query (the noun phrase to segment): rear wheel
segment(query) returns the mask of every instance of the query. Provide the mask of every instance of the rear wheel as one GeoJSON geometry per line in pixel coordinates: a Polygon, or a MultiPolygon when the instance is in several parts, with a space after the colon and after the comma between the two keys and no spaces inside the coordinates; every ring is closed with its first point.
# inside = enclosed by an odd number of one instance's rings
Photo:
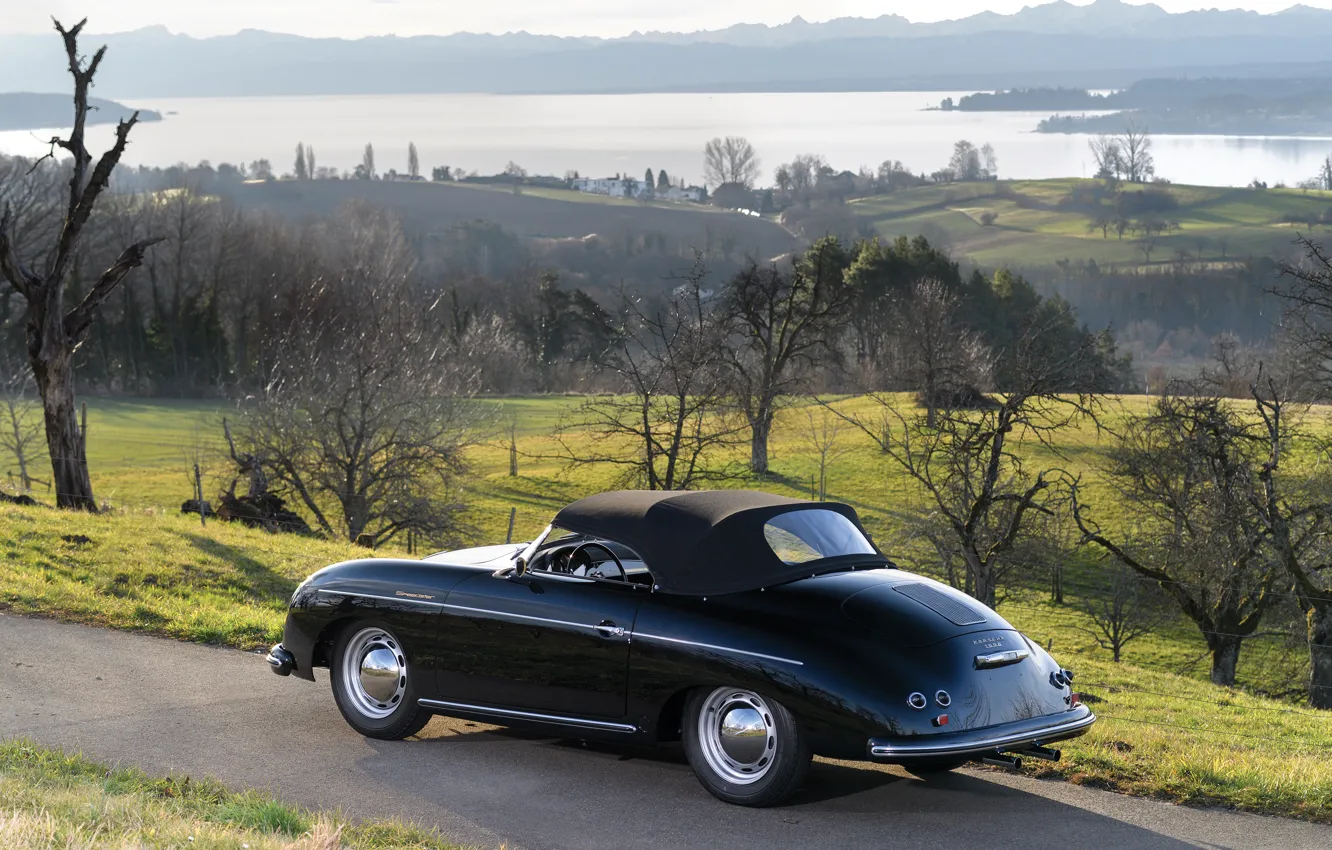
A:
{"type": "Polygon", "coordinates": [[[686,757],[702,785],[715,796],[729,803],[756,807],[776,805],[800,788],[812,758],[808,744],[795,719],[781,704],[744,689],[726,687],[694,692],[686,706],[682,735],[686,757]]]}
{"type": "Polygon", "coordinates": [[[339,709],[350,726],[366,737],[391,740],[407,737],[421,730],[432,716],[417,705],[409,661],[401,643],[385,624],[368,620],[354,624],[343,631],[336,643],[330,671],[334,696],[339,709]]]}

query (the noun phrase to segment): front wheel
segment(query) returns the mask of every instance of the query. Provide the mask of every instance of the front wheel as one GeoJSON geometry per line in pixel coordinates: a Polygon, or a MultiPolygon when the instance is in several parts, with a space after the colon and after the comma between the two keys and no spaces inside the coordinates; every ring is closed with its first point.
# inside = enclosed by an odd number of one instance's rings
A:
{"type": "Polygon", "coordinates": [[[390,740],[401,739],[419,732],[432,716],[417,705],[409,661],[401,643],[387,627],[375,621],[365,621],[346,628],[337,640],[330,670],[334,697],[340,711],[350,726],[366,737],[390,740]]]}
{"type": "Polygon", "coordinates": [[[776,805],[800,788],[812,758],[808,744],[793,715],[779,703],[744,689],[726,687],[695,692],[687,702],[682,736],[686,756],[697,778],[708,791],[725,802],[754,807],[776,805]]]}

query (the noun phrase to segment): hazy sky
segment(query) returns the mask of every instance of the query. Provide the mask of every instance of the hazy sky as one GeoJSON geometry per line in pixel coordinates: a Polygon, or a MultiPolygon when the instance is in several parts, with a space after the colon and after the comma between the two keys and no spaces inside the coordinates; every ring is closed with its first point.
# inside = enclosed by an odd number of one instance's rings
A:
{"type": "MultiPolygon", "coordinates": [[[[682,31],[717,28],[740,22],[782,23],[799,14],[812,21],[841,16],[875,16],[894,12],[917,22],[963,17],[987,9],[1012,14],[1034,0],[484,0],[475,3],[467,0],[39,0],[0,0],[0,32],[34,32],[46,30],[52,14],[68,22],[87,15],[91,32],[121,31],[157,24],[197,36],[224,34],[248,27],[308,35],[350,37],[394,33],[402,35],[522,30],[563,35],[621,36],[632,31],[656,29],[682,31]]],[[[1229,8],[1242,7],[1270,13],[1293,5],[1296,0],[1208,0],[1158,0],[1157,4],[1173,12],[1210,7],[1229,8]]],[[[1332,7],[1332,0],[1302,0],[1306,5],[1332,7]]]]}

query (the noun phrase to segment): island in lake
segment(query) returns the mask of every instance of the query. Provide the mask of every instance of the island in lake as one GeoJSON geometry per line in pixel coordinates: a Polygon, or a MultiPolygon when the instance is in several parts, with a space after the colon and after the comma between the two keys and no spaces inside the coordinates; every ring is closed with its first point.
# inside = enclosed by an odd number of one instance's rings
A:
{"type": "MultiPolygon", "coordinates": [[[[29,130],[70,126],[74,112],[72,97],[68,94],[14,92],[0,94],[0,131],[29,130]]],[[[113,101],[89,97],[90,110],[87,120],[88,125],[115,123],[128,118],[137,110],[113,101]]],[[[161,121],[161,113],[151,110],[139,110],[139,121],[161,121]]]]}
{"type": "Polygon", "coordinates": [[[1066,88],[1031,88],[967,95],[955,101],[946,98],[938,107],[945,111],[991,112],[1008,111],[1056,111],[1035,128],[1044,133],[1118,133],[1130,122],[1157,133],[1187,135],[1319,136],[1332,134],[1332,76],[1305,79],[1223,78],[1142,80],[1121,91],[1102,93],[1066,88]]]}

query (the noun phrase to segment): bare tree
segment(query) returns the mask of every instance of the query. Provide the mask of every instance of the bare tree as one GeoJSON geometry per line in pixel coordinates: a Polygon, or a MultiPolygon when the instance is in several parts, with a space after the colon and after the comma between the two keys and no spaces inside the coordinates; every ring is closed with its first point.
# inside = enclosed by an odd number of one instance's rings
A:
{"type": "Polygon", "coordinates": [[[65,294],[86,225],[126,147],[129,134],[137,122],[138,113],[117,125],[115,142],[90,171],[92,157],[85,145],[85,127],[89,108],[87,95],[107,50],[102,46],[86,64],[78,49],[78,37],[86,23],[86,19],[67,31],[58,21],[54,25],[62,37],[74,85],[74,123],[68,138],[52,138],[52,152],[57,146],[70,154],[68,199],[58,240],[47,256],[44,271],[34,271],[20,259],[12,235],[16,227],[9,204],[0,220],[0,270],[26,303],[28,357],[43,405],[46,435],[59,507],[97,510],[88,470],[85,439],[75,414],[73,357],[85,340],[100,306],[109,298],[131,270],[143,264],[147,249],[160,240],[148,239],[131,244],[108,269],[104,270],[73,308],[66,310],[65,294]]]}
{"type": "Polygon", "coordinates": [[[1091,517],[1077,486],[1073,492],[1073,515],[1085,542],[1093,543],[1140,576],[1156,581],[1198,628],[1212,656],[1211,681],[1232,687],[1243,641],[1255,634],[1273,599],[1273,588],[1281,574],[1280,566],[1267,553],[1264,527],[1254,507],[1260,484],[1257,475],[1262,445],[1252,422],[1228,402],[1198,383],[1173,385],[1169,393],[1155,402],[1150,412],[1129,422],[1110,455],[1106,475],[1115,492],[1121,494],[1131,527],[1137,529],[1132,540],[1113,541],[1091,517]]]}
{"type": "Polygon", "coordinates": [[[1169,618],[1169,608],[1162,604],[1158,588],[1146,582],[1130,568],[1117,563],[1111,566],[1104,577],[1104,590],[1085,597],[1082,607],[1091,625],[1078,627],[1090,635],[1101,648],[1111,650],[1114,663],[1120,663],[1124,648],[1133,641],[1156,632],[1169,618]]]}
{"type": "Polygon", "coordinates": [[[1054,513],[1062,498],[1056,485],[1065,475],[1056,465],[1034,467],[1021,450],[1024,440],[1038,440],[1047,455],[1059,460],[1062,449],[1053,437],[1094,414],[1099,399],[1088,389],[1096,385],[1102,367],[1095,336],[1066,351],[1055,355],[1042,343],[1063,318],[1062,314],[1031,323],[1015,341],[1010,388],[976,410],[941,410],[933,428],[921,412],[904,412],[896,398],[870,393],[881,413],[878,417],[836,412],[873,440],[889,463],[904,472],[923,492],[929,505],[916,519],[934,545],[947,572],[952,576],[956,563],[962,564],[962,589],[988,605],[996,605],[998,591],[1016,565],[1010,554],[1027,529],[1032,515],[1054,513]]]}
{"type": "Polygon", "coordinates": [[[375,154],[373,144],[367,143],[364,149],[362,161],[358,167],[356,175],[359,179],[372,180],[376,177],[376,173],[375,154]]]}
{"type": "Polygon", "coordinates": [[[926,428],[936,427],[939,409],[953,407],[956,399],[988,382],[991,370],[990,353],[978,333],[966,327],[959,318],[960,302],[941,280],[926,277],[913,283],[908,297],[898,304],[894,312],[893,337],[902,355],[903,377],[920,392],[920,399],[926,410],[926,428]]]}
{"type": "Polygon", "coordinates": [[[827,493],[827,472],[830,465],[848,452],[850,448],[840,443],[840,438],[845,436],[847,429],[843,418],[821,405],[812,405],[804,410],[805,415],[800,428],[800,436],[803,443],[818,460],[817,496],[819,501],[825,501],[827,493]]]}
{"type": "Polygon", "coordinates": [[[39,409],[32,404],[29,394],[34,384],[30,368],[25,365],[11,362],[5,358],[0,360],[0,446],[10,453],[18,465],[20,485],[24,491],[31,491],[33,482],[29,466],[33,459],[33,451],[41,437],[41,427],[39,409]]]}
{"type": "Polygon", "coordinates": [[[1125,130],[1116,138],[1123,177],[1129,182],[1138,183],[1148,182],[1155,173],[1154,157],[1152,153],[1152,139],[1145,128],[1140,128],[1130,121],[1125,130]]]}
{"type": "Polygon", "coordinates": [[[465,534],[458,481],[467,469],[465,451],[478,437],[473,375],[434,337],[428,320],[409,298],[410,252],[398,223],[383,213],[355,207],[313,233],[323,261],[307,271],[269,382],[260,398],[242,406],[236,437],[241,455],[262,459],[268,480],[294,495],[325,533],[378,546],[409,530],[441,544],[457,543],[465,534]]]}
{"type": "Polygon", "coordinates": [[[769,468],[769,440],[778,406],[799,386],[801,368],[813,366],[817,355],[833,351],[830,344],[852,292],[844,284],[845,253],[836,238],[825,238],[817,243],[786,272],[774,266],[762,269],[753,263],[730,280],[722,294],[722,319],[731,341],[723,349],[730,366],[736,400],[751,430],[750,470],[765,475],[769,468]]]}
{"type": "Polygon", "coordinates": [[[615,395],[589,397],[566,417],[555,435],[561,449],[557,457],[575,466],[602,465],[620,468],[622,482],[652,490],[683,490],[734,476],[726,455],[742,440],[743,423],[727,414],[727,375],[720,318],[708,308],[702,286],[706,276],[698,265],[687,281],[675,289],[659,309],[645,307],[638,296],[621,291],[622,329],[609,347],[596,361],[601,371],[614,382],[615,395]]]}
{"type": "Polygon", "coordinates": [[[414,142],[410,142],[408,150],[408,175],[414,181],[420,177],[420,163],[418,151],[414,142]]]}
{"type": "Polygon", "coordinates": [[[309,179],[310,175],[304,144],[303,142],[297,145],[295,162],[294,167],[294,179],[302,181],[309,179]]]}
{"type": "Polygon", "coordinates": [[[312,146],[308,145],[305,148],[305,155],[308,178],[314,179],[318,176],[316,155],[312,146]]]}
{"type": "Polygon", "coordinates": [[[715,187],[725,184],[737,184],[751,190],[759,178],[762,164],[751,143],[743,137],[729,136],[724,138],[714,138],[705,145],[704,160],[704,177],[709,185],[715,187]]]}
{"type": "Polygon", "coordinates": [[[1123,174],[1124,166],[1118,138],[1102,133],[1090,140],[1088,144],[1094,159],[1096,170],[1095,176],[1104,179],[1117,179],[1123,174]]]}

